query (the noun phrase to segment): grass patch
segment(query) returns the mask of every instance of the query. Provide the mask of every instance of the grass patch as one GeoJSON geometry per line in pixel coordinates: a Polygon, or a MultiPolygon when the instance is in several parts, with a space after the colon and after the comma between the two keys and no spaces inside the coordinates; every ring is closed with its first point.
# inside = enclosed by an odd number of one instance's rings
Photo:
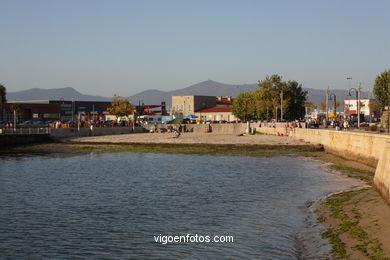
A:
{"type": "Polygon", "coordinates": [[[322,236],[324,239],[328,239],[332,245],[332,254],[338,258],[336,259],[347,259],[347,257],[346,244],[339,238],[339,234],[335,233],[333,229],[329,228],[322,234],[322,236]]]}
{"type": "Polygon", "coordinates": [[[216,155],[239,156],[266,157],[277,155],[294,154],[308,152],[306,151],[320,149],[319,147],[307,145],[309,146],[273,145],[207,145],[165,144],[120,144],[116,145],[110,144],[69,144],[71,148],[76,151],[93,152],[133,152],[156,153],[183,154],[197,154],[216,155]]]}
{"type": "Polygon", "coordinates": [[[334,164],[330,166],[335,169],[339,170],[352,173],[358,173],[370,176],[374,176],[375,172],[370,171],[368,170],[360,169],[343,165],[335,164],[334,164]]]}
{"type": "MultiPolygon", "coordinates": [[[[377,239],[371,239],[369,235],[359,224],[362,216],[357,207],[357,202],[360,200],[354,196],[367,190],[365,188],[357,191],[349,191],[334,195],[326,199],[321,205],[321,206],[329,208],[331,217],[338,220],[338,224],[333,227],[329,227],[323,234],[323,237],[329,240],[332,246],[332,253],[335,259],[348,259],[346,244],[341,240],[341,235],[345,235],[353,239],[353,241],[357,241],[355,245],[350,248],[353,250],[359,251],[369,259],[389,259],[384,257],[381,245],[377,239]],[[347,204],[354,207],[350,211],[346,212],[345,207],[347,204]]],[[[326,220],[326,216],[319,215],[318,217],[319,223],[326,220]]]]}

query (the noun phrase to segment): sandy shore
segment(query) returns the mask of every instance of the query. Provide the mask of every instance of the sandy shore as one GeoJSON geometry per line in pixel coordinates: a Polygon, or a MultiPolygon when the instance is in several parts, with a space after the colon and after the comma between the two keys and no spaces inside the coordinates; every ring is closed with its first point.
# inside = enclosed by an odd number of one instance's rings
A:
{"type": "Polygon", "coordinates": [[[134,134],[114,135],[102,136],[84,137],[71,139],[72,142],[93,143],[134,143],[157,144],[231,144],[235,144],[240,145],[244,144],[251,145],[309,145],[305,142],[286,137],[282,137],[266,135],[246,135],[240,136],[232,134],[216,134],[194,133],[182,133],[179,138],[175,138],[173,133],[142,133],[140,134],[134,134]]]}
{"type": "Polygon", "coordinates": [[[328,238],[333,246],[333,258],[338,259],[390,259],[390,205],[381,197],[379,193],[372,185],[372,179],[376,169],[355,161],[350,161],[324,152],[320,152],[318,157],[323,160],[329,163],[329,166],[350,177],[362,179],[368,184],[368,188],[364,188],[356,191],[346,192],[342,192],[331,196],[323,201],[318,208],[316,212],[320,223],[327,228],[324,237],[328,238]]]}

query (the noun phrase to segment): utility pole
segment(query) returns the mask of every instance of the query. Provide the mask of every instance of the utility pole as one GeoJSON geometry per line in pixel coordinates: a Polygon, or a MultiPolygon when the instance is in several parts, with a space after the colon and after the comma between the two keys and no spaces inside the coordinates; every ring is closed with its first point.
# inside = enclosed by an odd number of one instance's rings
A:
{"type": "Polygon", "coordinates": [[[283,119],[283,89],[280,94],[281,102],[281,122],[283,119]]]}
{"type": "Polygon", "coordinates": [[[72,111],[72,119],[71,124],[73,128],[74,126],[74,109],[75,107],[74,98],[72,98],[72,107],[71,105],[72,111]]]}
{"type": "Polygon", "coordinates": [[[80,133],[80,123],[81,125],[80,119],[81,121],[80,116],[80,112],[78,112],[77,121],[77,125],[78,133],[80,133]]]}
{"type": "Polygon", "coordinates": [[[358,128],[360,128],[360,105],[361,89],[361,83],[359,83],[359,85],[357,93],[357,100],[358,104],[357,108],[358,120],[358,128]]]}
{"type": "MultiPolygon", "coordinates": [[[[335,116],[336,114],[336,96],[333,92],[329,94],[329,100],[333,100],[333,105],[332,112],[335,116]]],[[[330,105],[329,106],[330,108],[330,105]]]]}
{"type": "Polygon", "coordinates": [[[328,88],[326,92],[326,112],[325,110],[326,116],[326,125],[327,127],[328,118],[329,104],[329,100],[330,92],[329,85],[328,88]]]}
{"type": "Polygon", "coordinates": [[[358,123],[357,127],[359,130],[360,126],[360,100],[361,92],[362,86],[361,88],[361,83],[359,83],[359,87],[357,89],[355,88],[351,88],[349,91],[349,96],[351,96],[351,90],[354,90],[356,94],[357,108],[356,107],[357,119],[357,123],[358,123]]]}
{"type": "Polygon", "coordinates": [[[277,114],[278,110],[277,112],[277,106],[275,106],[275,124],[277,121],[277,114]]]}
{"type": "Polygon", "coordinates": [[[13,111],[13,118],[14,116],[13,121],[14,121],[13,126],[13,134],[17,133],[16,132],[17,121],[16,108],[14,108],[13,111]]]}

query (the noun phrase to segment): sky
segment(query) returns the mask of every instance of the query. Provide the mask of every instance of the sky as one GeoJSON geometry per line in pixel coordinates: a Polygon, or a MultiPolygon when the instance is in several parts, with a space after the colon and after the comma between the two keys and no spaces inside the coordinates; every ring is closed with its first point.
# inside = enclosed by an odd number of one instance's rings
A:
{"type": "Polygon", "coordinates": [[[172,90],[186,87],[208,79],[229,84],[255,83],[268,75],[279,74],[286,80],[295,80],[302,83],[303,87],[321,89],[329,88],[340,89],[356,86],[361,81],[364,90],[371,90],[377,75],[390,68],[390,1],[370,0],[363,1],[357,0],[270,0],[264,1],[232,0],[160,0],[125,0],[0,0],[0,82],[11,92],[32,88],[53,88],[72,87],[85,94],[108,96],[115,94],[129,96],[148,89],[172,90]]]}

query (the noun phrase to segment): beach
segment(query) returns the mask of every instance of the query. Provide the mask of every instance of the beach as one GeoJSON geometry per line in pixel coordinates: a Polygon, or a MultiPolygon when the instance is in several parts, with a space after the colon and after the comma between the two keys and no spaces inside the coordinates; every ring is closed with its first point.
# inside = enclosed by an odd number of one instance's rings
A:
{"type": "Polygon", "coordinates": [[[173,133],[142,133],[138,134],[129,134],[117,135],[99,136],[83,137],[71,139],[72,142],[89,143],[111,143],[115,144],[119,143],[128,144],[134,143],[155,144],[195,144],[222,145],[228,144],[233,145],[308,145],[307,143],[302,141],[285,137],[274,136],[258,134],[254,135],[215,134],[209,133],[182,133],[177,139],[173,133]]]}

